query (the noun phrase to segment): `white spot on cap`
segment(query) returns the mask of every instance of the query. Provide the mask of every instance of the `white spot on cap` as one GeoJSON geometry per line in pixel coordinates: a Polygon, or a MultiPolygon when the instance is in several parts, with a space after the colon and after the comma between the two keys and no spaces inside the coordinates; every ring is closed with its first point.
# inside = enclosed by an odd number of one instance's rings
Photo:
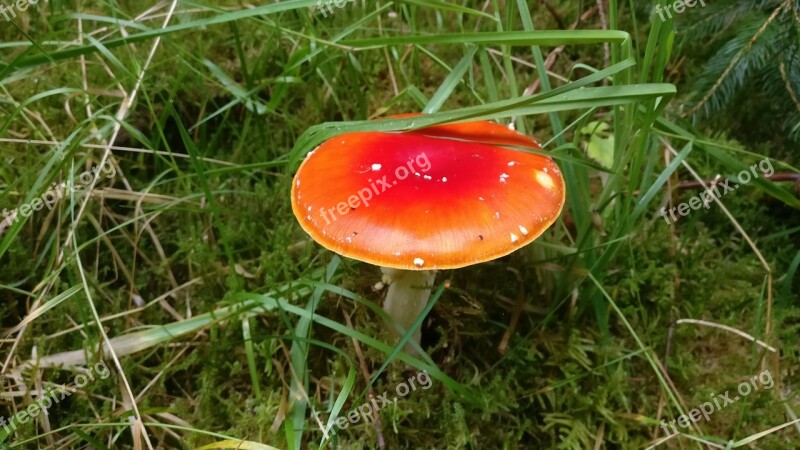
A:
{"type": "Polygon", "coordinates": [[[299,178],[296,182],[296,186],[297,186],[299,187],[301,183],[299,178]]]}
{"type": "Polygon", "coordinates": [[[501,173],[499,181],[502,183],[505,183],[507,178],[509,178],[509,175],[505,173],[501,173]]]}
{"type": "Polygon", "coordinates": [[[307,220],[312,220],[312,219],[311,215],[308,215],[307,218],[307,220]]]}
{"type": "Polygon", "coordinates": [[[477,198],[481,201],[484,201],[484,197],[480,196],[477,198]]]}
{"type": "Polygon", "coordinates": [[[422,175],[418,172],[415,172],[415,176],[419,176],[418,177],[422,175]]]}
{"type": "Polygon", "coordinates": [[[554,185],[552,177],[546,173],[539,171],[535,171],[535,177],[539,184],[548,190],[553,188],[554,185]]]}
{"type": "Polygon", "coordinates": [[[312,206],[309,206],[307,209],[307,211],[312,211],[312,206]]]}
{"type": "Polygon", "coordinates": [[[519,240],[518,236],[513,233],[510,233],[511,242],[514,243],[518,241],[519,240]]]}
{"type": "Polygon", "coordinates": [[[543,172],[547,173],[548,172],[548,168],[546,166],[544,169],[543,167],[543,172]]]}
{"type": "Polygon", "coordinates": [[[514,166],[516,163],[514,161],[510,161],[508,164],[508,166],[514,166]]]}
{"type": "Polygon", "coordinates": [[[394,253],[396,257],[397,256],[400,256],[401,254],[402,253],[398,251],[394,253]]]}
{"type": "Polygon", "coordinates": [[[381,169],[382,165],[377,163],[373,164],[372,163],[371,167],[373,171],[379,171],[381,169]]]}
{"type": "Polygon", "coordinates": [[[447,182],[447,178],[446,177],[442,177],[442,182],[447,182]]]}
{"type": "Polygon", "coordinates": [[[431,180],[432,178],[431,176],[425,175],[422,177],[427,180],[431,180]]]}
{"type": "Polygon", "coordinates": [[[421,258],[416,258],[413,260],[413,264],[417,267],[423,267],[424,265],[424,260],[421,258]]]}
{"type": "Polygon", "coordinates": [[[495,214],[495,218],[498,219],[500,218],[500,214],[499,211],[496,211],[495,214]]]}
{"type": "Polygon", "coordinates": [[[346,237],[345,240],[347,243],[351,243],[352,241],[353,240],[349,237],[346,237]]]}
{"type": "Polygon", "coordinates": [[[528,234],[528,230],[524,227],[525,226],[519,225],[519,229],[523,236],[528,234]]]}

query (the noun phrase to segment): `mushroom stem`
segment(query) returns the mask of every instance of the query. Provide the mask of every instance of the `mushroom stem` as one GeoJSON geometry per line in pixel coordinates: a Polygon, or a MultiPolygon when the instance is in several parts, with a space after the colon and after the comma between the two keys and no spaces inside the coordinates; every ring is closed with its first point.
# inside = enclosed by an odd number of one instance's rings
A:
{"type": "MultiPolygon", "coordinates": [[[[381,267],[384,282],[388,283],[389,287],[383,307],[384,311],[399,325],[404,329],[403,333],[410,328],[425,308],[429,299],[436,272],[435,270],[405,270],[381,267]]],[[[412,355],[418,354],[409,341],[404,348],[405,352],[412,355]]],[[[417,329],[411,338],[419,344],[421,336],[421,331],[417,329]]],[[[398,336],[403,336],[392,326],[391,331],[398,336]]]]}

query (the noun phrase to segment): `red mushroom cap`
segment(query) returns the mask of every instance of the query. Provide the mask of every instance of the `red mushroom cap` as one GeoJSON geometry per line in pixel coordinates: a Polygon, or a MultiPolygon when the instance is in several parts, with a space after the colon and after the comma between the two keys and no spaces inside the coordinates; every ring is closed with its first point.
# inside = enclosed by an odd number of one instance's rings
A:
{"type": "Polygon", "coordinates": [[[384,267],[411,270],[449,269],[462,267],[502,257],[533,241],[556,220],[564,204],[565,193],[563,179],[557,165],[549,157],[497,146],[510,145],[534,149],[541,148],[535,140],[493,122],[481,121],[434,126],[408,132],[357,132],[343,134],[330,139],[308,154],[295,176],[292,188],[292,209],[302,228],[317,242],[338,254],[384,267]]]}

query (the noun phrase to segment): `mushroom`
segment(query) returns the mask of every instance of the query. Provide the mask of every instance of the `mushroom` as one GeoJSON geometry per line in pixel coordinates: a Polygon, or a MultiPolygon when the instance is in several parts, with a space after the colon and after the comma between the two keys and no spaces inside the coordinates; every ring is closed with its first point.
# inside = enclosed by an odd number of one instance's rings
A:
{"type": "MultiPolygon", "coordinates": [[[[477,121],[434,126],[406,132],[350,132],[330,139],[308,154],[295,175],[292,187],[292,209],[302,228],[319,244],[341,255],[380,266],[386,282],[390,283],[383,309],[405,330],[409,329],[427,304],[437,270],[460,268],[502,257],[533,241],[555,222],[563,207],[565,195],[563,179],[555,162],[547,156],[501,147],[513,146],[536,150],[542,147],[533,139],[494,122],[477,121]]],[[[420,331],[416,330],[412,338],[419,343],[420,331]]],[[[407,343],[406,352],[415,353],[407,343]]]]}

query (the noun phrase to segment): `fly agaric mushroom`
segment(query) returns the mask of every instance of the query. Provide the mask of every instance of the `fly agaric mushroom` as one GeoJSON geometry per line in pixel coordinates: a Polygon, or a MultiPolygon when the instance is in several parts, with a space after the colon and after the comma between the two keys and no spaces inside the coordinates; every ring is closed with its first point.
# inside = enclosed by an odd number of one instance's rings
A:
{"type": "MultiPolygon", "coordinates": [[[[436,270],[460,268],[502,257],[533,241],[555,222],[562,209],[565,196],[563,179],[555,162],[550,157],[501,147],[514,146],[537,150],[542,149],[534,139],[493,122],[479,121],[435,126],[406,132],[350,132],[330,139],[308,154],[295,175],[292,190],[292,209],[302,228],[322,246],[341,255],[380,266],[389,287],[383,309],[406,331],[411,327],[428,302],[436,270]]],[[[419,343],[420,333],[417,329],[412,338],[419,343]]],[[[407,344],[406,352],[414,353],[407,344]]]]}

